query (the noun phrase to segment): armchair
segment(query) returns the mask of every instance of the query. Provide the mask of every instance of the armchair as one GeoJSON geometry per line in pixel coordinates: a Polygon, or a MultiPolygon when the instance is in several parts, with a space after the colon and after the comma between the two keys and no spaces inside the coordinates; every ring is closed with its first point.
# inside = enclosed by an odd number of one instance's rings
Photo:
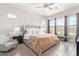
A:
{"type": "Polygon", "coordinates": [[[17,40],[10,39],[8,35],[4,34],[1,34],[0,37],[0,51],[7,51],[11,49],[16,47],[18,44],[17,40]]]}

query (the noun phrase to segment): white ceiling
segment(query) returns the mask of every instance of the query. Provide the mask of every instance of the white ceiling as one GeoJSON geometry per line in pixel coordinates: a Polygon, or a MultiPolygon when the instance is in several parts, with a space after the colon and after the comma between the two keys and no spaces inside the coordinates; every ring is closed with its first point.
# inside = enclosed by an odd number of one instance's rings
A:
{"type": "Polygon", "coordinates": [[[56,13],[64,11],[70,9],[74,8],[79,6],[79,3],[55,3],[49,6],[50,7],[51,7],[52,9],[53,7],[53,9],[54,10],[52,10],[40,8],[36,8],[42,6],[44,4],[42,3],[13,3],[9,4],[12,5],[16,7],[23,8],[21,9],[27,10],[31,12],[35,13],[39,15],[46,16],[52,15],[56,13]],[[54,7],[59,7],[56,9],[54,9],[55,8],[54,7]]]}

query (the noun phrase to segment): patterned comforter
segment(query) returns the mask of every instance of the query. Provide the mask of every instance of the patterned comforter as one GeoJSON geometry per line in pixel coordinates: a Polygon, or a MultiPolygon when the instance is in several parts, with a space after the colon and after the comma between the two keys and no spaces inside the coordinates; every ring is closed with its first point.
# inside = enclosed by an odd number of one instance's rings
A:
{"type": "Polygon", "coordinates": [[[42,52],[49,48],[50,47],[54,45],[59,43],[59,41],[56,35],[52,34],[42,34],[40,35],[30,35],[29,40],[28,39],[26,43],[32,50],[33,48],[33,52],[34,50],[38,55],[42,55],[42,52]]]}

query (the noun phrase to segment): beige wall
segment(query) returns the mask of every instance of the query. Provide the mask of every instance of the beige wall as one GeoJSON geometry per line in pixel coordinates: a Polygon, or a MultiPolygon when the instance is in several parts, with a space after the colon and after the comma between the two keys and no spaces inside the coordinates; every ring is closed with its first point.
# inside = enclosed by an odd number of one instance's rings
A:
{"type": "Polygon", "coordinates": [[[13,28],[19,26],[20,25],[27,24],[25,25],[29,24],[28,25],[30,24],[33,25],[31,24],[41,26],[46,28],[47,26],[47,20],[46,19],[42,17],[29,12],[26,10],[26,11],[12,6],[5,4],[0,4],[0,33],[7,33],[13,30],[13,28]],[[7,13],[15,14],[17,18],[15,19],[17,20],[12,20],[8,19],[7,15],[9,14],[7,13]],[[42,25],[42,23],[45,23],[45,25],[42,25]]]}

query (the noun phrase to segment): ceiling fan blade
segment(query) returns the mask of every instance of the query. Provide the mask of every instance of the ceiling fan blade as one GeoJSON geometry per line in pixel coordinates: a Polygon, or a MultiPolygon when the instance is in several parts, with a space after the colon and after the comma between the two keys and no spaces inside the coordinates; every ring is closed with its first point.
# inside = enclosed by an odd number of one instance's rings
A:
{"type": "Polygon", "coordinates": [[[55,3],[48,3],[47,6],[53,5],[55,3]]]}
{"type": "Polygon", "coordinates": [[[47,7],[47,3],[43,3],[43,7],[47,7]]]}
{"type": "Polygon", "coordinates": [[[41,7],[36,7],[39,8],[43,8],[41,7]]]}
{"type": "Polygon", "coordinates": [[[49,7],[47,7],[48,9],[53,10],[53,8],[49,7]]]}

